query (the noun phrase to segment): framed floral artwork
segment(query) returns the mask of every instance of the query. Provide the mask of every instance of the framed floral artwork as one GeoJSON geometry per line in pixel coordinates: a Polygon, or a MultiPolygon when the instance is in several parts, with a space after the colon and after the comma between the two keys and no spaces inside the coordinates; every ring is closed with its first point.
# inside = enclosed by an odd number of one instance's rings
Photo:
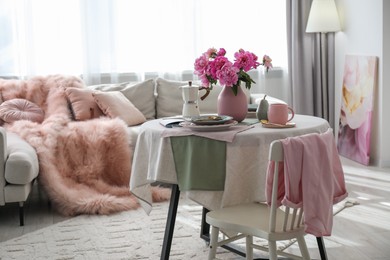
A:
{"type": "Polygon", "coordinates": [[[344,73],[343,77],[341,110],[339,123],[338,140],[337,144],[340,155],[358,162],[365,165],[369,165],[370,155],[370,148],[373,100],[374,88],[376,84],[377,66],[377,57],[373,56],[367,56],[347,55],[345,59],[344,73]]]}

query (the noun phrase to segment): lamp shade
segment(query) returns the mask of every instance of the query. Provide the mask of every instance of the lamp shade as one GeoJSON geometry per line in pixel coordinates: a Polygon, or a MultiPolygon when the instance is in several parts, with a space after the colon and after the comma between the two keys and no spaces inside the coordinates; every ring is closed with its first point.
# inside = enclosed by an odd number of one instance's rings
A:
{"type": "Polygon", "coordinates": [[[341,30],[340,25],[338,13],[336,7],[334,0],[313,0],[312,3],[308,19],[306,30],[307,33],[322,32],[326,33],[327,32],[335,32],[341,30]]]}

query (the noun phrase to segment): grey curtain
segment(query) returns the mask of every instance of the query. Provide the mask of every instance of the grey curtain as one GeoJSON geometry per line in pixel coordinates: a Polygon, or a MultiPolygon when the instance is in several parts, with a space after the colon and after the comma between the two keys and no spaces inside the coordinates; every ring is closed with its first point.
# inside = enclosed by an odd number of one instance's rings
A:
{"type": "Polygon", "coordinates": [[[335,101],[334,80],[334,33],[328,33],[322,38],[320,33],[305,33],[306,26],[312,0],[286,0],[287,24],[288,58],[288,71],[289,79],[288,102],[294,109],[296,113],[321,117],[329,121],[332,128],[334,128],[335,101]],[[325,40],[327,59],[327,63],[325,68],[327,72],[324,76],[322,72],[321,57],[321,42],[325,40]],[[326,77],[326,84],[323,83],[322,77],[326,77]],[[323,89],[327,95],[323,95],[323,89]],[[323,97],[327,98],[323,102],[323,97]]]}

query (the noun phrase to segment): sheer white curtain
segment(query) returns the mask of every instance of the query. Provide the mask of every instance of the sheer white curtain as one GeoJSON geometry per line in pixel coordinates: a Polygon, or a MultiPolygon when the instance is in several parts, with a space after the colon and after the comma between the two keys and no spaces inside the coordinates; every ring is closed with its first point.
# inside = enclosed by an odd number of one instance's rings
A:
{"type": "Polygon", "coordinates": [[[233,58],[234,52],[241,48],[254,52],[260,58],[266,53],[273,58],[274,66],[287,67],[287,57],[285,0],[244,0],[236,1],[214,0],[144,0],[140,1],[118,0],[1,0],[0,5],[0,76],[12,76],[23,77],[46,74],[69,74],[82,75],[88,84],[97,84],[105,81],[114,82],[129,80],[139,80],[156,75],[180,79],[185,72],[191,73],[195,59],[210,47],[226,48],[228,58],[233,58]]]}

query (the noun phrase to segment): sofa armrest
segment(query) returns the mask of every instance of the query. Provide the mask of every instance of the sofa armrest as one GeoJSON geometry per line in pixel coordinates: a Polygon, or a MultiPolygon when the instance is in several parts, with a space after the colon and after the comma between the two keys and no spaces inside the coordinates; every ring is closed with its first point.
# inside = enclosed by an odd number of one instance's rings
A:
{"type": "Polygon", "coordinates": [[[5,204],[4,191],[4,187],[6,183],[5,178],[5,164],[7,153],[6,149],[7,145],[6,130],[2,127],[0,127],[0,205],[4,205],[5,204]]]}
{"type": "MultiPolygon", "coordinates": [[[[7,141],[6,134],[7,136],[6,130],[2,127],[0,127],[0,166],[4,166],[4,164],[6,160],[7,152],[6,154],[7,141]]],[[[4,167],[0,167],[0,174],[3,173],[4,175],[4,167]]]]}

